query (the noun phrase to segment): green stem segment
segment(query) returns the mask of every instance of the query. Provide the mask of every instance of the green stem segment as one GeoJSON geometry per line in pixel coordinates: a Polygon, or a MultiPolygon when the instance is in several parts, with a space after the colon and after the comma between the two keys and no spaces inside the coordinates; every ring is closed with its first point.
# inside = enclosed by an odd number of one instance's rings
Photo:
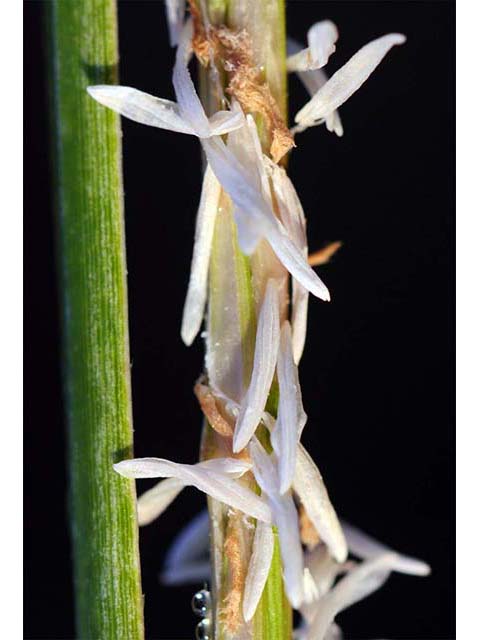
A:
{"type": "Polygon", "coordinates": [[[118,116],[95,103],[86,92],[87,85],[116,83],[118,60],[116,4],[114,0],[57,0],[48,4],[54,132],[56,142],[60,287],[62,296],[65,364],[64,376],[69,434],[70,499],[78,637],[87,639],[138,640],[144,638],[135,489],[134,483],[113,472],[113,463],[132,455],[133,441],[128,334],[126,271],[121,164],[121,135],[118,116]]]}
{"type": "Polygon", "coordinates": [[[274,548],[271,567],[267,581],[256,613],[254,619],[253,636],[254,640],[290,640],[292,636],[292,610],[285,594],[283,584],[282,565],[280,553],[280,549],[277,532],[274,529],[274,548]]]}

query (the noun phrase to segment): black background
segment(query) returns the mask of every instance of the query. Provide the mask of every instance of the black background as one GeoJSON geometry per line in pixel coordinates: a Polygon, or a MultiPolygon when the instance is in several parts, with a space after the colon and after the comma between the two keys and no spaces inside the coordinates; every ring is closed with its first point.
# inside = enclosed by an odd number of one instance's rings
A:
{"type": "MultiPolygon", "coordinates": [[[[345,246],[321,274],[333,295],[331,304],[311,300],[308,338],[300,373],[308,421],[303,440],[320,466],[338,513],[398,550],[425,559],[434,567],[430,579],[393,575],[382,590],[338,616],[347,638],[453,638],[454,457],[453,394],[454,88],[454,4],[449,2],[288,2],[289,33],[303,42],[310,23],[328,17],[337,23],[341,37],[327,70],[332,73],[366,42],[391,30],[407,34],[407,44],[395,48],[363,87],[340,109],[346,135],[341,140],[320,127],[301,134],[289,168],[307,214],[311,250],[328,240],[343,240],[345,246]]],[[[201,419],[191,387],[202,367],[202,341],[187,350],[180,341],[179,328],[190,263],[195,215],[200,189],[199,150],[197,139],[141,126],[124,120],[124,160],[131,341],[136,456],[155,455],[191,463],[197,458],[201,419]]],[[[42,21],[43,3],[30,1],[25,4],[25,549],[25,638],[73,638],[73,610],[66,499],[65,442],[59,371],[59,347],[49,146],[42,21]]],[[[160,520],[140,532],[147,638],[175,639],[192,637],[195,620],[189,606],[194,587],[163,589],[157,579],[164,552],[178,528],[204,506],[204,497],[188,488],[160,520]]],[[[166,98],[174,98],[170,78],[174,55],[167,44],[162,2],[120,1],[119,6],[121,82],[166,98]]],[[[292,115],[307,98],[300,84],[290,80],[292,115]]]]}

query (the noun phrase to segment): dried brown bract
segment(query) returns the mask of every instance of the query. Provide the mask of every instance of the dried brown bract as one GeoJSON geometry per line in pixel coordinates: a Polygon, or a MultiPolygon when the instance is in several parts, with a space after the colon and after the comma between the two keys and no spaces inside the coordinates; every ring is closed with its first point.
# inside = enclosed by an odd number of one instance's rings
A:
{"type": "Polygon", "coordinates": [[[274,161],[278,162],[295,144],[292,136],[281,114],[279,107],[262,75],[262,70],[255,65],[251,40],[246,30],[235,32],[223,26],[213,30],[212,37],[221,47],[221,55],[225,69],[228,74],[229,80],[226,92],[236,98],[246,113],[257,113],[263,117],[271,137],[270,152],[274,161]]]}
{"type": "Polygon", "coordinates": [[[207,66],[210,60],[211,54],[211,49],[213,45],[212,41],[208,37],[203,21],[201,11],[196,0],[189,0],[190,13],[192,17],[193,25],[193,31],[192,48],[198,60],[203,66],[207,66]]]}
{"type": "Polygon", "coordinates": [[[240,512],[236,512],[229,517],[224,544],[224,553],[228,563],[228,587],[227,594],[224,598],[220,614],[227,630],[231,633],[235,633],[243,620],[241,605],[246,576],[246,553],[244,535],[243,516],[240,512]]]}
{"type": "Polygon", "coordinates": [[[210,388],[199,380],[193,389],[202,410],[209,423],[216,432],[223,436],[232,437],[233,435],[233,429],[231,425],[228,421],[222,414],[217,405],[216,399],[210,388]]]}
{"type": "Polygon", "coordinates": [[[207,66],[211,59],[220,60],[228,76],[227,93],[236,98],[245,113],[253,113],[261,115],[264,120],[271,139],[270,152],[274,161],[278,162],[295,145],[294,140],[281,114],[279,107],[263,77],[263,71],[255,64],[251,39],[245,30],[236,32],[224,26],[217,27],[204,25],[200,9],[196,0],[189,0],[194,29],[192,44],[194,53],[203,66],[207,66]]]}
{"type": "Polygon", "coordinates": [[[341,248],[343,243],[340,241],[336,241],[326,245],[326,246],[319,250],[309,255],[308,260],[309,265],[314,266],[319,266],[328,263],[332,256],[341,248]]]}
{"type": "Polygon", "coordinates": [[[310,519],[307,514],[303,505],[301,505],[299,509],[299,516],[300,534],[302,543],[306,545],[309,550],[311,550],[317,546],[321,541],[319,535],[310,519]]]}

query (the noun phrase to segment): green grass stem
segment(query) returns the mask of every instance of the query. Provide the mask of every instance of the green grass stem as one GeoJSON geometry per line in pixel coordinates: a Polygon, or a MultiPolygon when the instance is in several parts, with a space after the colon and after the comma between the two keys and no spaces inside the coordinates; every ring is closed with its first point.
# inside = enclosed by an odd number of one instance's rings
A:
{"type": "Polygon", "coordinates": [[[69,436],[68,456],[70,513],[73,553],[77,635],[84,640],[140,640],[144,637],[135,484],[113,472],[113,463],[132,455],[133,448],[122,178],[121,165],[121,134],[118,116],[97,104],[86,92],[87,85],[117,83],[118,77],[117,15],[115,0],[56,0],[47,4],[52,104],[53,139],[55,144],[60,290],[61,294],[64,350],[64,383],[69,436]]]}

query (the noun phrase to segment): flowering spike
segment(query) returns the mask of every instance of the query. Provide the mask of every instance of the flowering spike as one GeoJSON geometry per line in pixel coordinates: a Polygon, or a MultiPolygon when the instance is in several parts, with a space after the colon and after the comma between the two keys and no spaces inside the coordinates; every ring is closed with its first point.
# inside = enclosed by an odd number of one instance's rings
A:
{"type": "MultiPolygon", "coordinates": [[[[206,376],[194,389],[210,427],[202,449],[204,456],[225,455],[189,466],[157,458],[126,460],[113,466],[118,473],[130,478],[167,477],[138,499],[139,522],[146,525],[162,513],[185,486],[194,486],[211,497],[212,520],[218,523],[225,517],[228,526],[221,525],[212,545],[217,587],[217,622],[234,638],[247,634],[269,575],[279,574],[275,553],[272,525],[277,526],[286,594],[291,604],[302,612],[307,628],[296,636],[305,640],[338,640],[342,634],[334,619],[337,613],[379,587],[393,570],[426,576],[430,569],[424,562],[398,554],[347,524],[346,540],[318,469],[299,441],[307,419],[302,403],[297,366],[304,348],[309,293],[328,301],[330,294],[309,263],[305,216],[293,184],[277,161],[293,143],[292,133],[325,122],[328,130],[344,134],[337,109],[362,85],[392,46],[405,42],[401,34],[390,34],[365,45],[329,81],[322,68],[335,50],[339,31],[331,21],[316,22],[307,33],[308,48],[290,43],[289,70],[297,72],[312,98],[295,116],[297,126],[289,133],[267,83],[262,85],[248,28],[238,32],[207,21],[202,0],[189,2],[192,18],[185,20],[185,0],[165,0],[171,45],[178,45],[172,78],[177,102],[161,99],[129,87],[89,86],[89,94],[100,103],[139,123],[199,137],[207,160],[197,218],[190,278],[180,334],[187,345],[191,344],[200,330],[206,304],[210,264],[210,287],[215,303],[210,305],[207,338],[206,376]],[[217,102],[226,103],[219,71],[222,63],[230,81],[225,92],[231,96],[231,108],[207,116],[188,71],[193,49],[203,64],[210,66],[210,84],[215,86],[217,102]],[[249,111],[262,115],[273,141],[270,150],[274,162],[263,154],[255,121],[249,111]],[[277,420],[264,410],[277,368],[279,395],[277,420]],[[269,429],[273,453],[269,456],[254,434],[260,421],[269,429]],[[239,479],[251,469],[262,495],[250,490],[252,479],[239,479]],[[292,277],[291,325],[288,319],[288,272],[292,277]],[[347,542],[351,552],[367,561],[358,566],[347,559],[347,542]],[[252,368],[252,351],[255,305],[259,309],[252,368]],[[226,580],[220,575],[226,559],[230,571],[226,580]],[[227,457],[246,449],[242,459],[227,457]],[[300,499],[299,514],[291,491],[300,499]],[[245,261],[238,248],[253,259],[245,261]],[[302,539],[309,549],[303,557],[302,539]],[[251,518],[256,518],[254,538],[251,518]],[[338,574],[347,575],[335,584],[338,574]],[[286,138],[279,144],[279,131],[286,138]]],[[[206,578],[210,573],[203,557],[208,547],[208,516],[200,515],[184,530],[168,554],[162,580],[170,584],[206,578]]]]}

